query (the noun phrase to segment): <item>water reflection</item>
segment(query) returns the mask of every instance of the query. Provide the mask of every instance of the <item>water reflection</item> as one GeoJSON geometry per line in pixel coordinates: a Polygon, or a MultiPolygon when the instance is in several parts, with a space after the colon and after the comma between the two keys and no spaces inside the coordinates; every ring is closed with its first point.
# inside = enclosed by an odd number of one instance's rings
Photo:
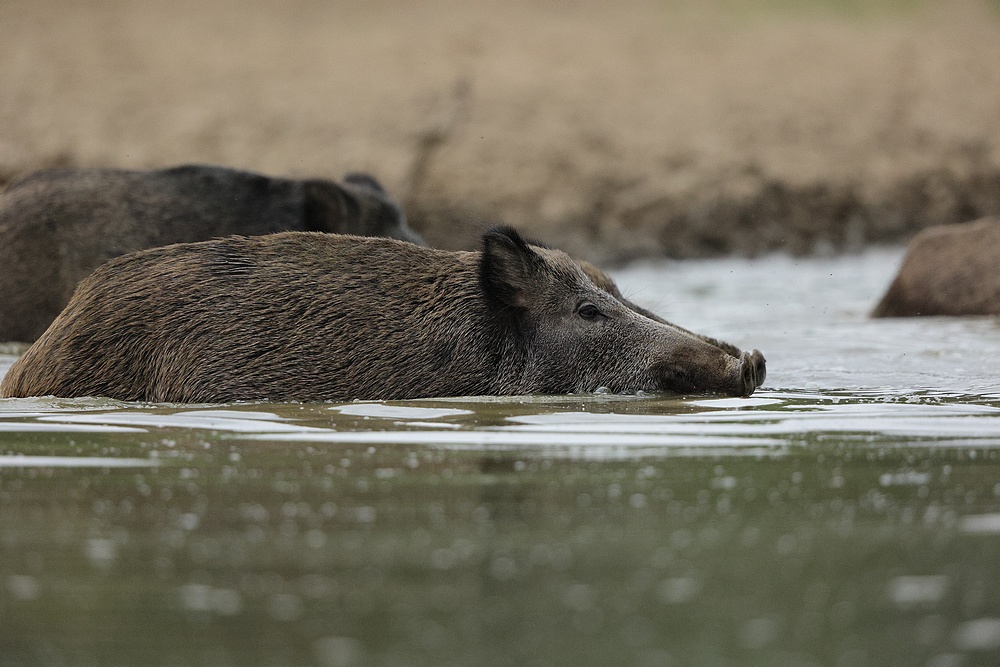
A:
{"type": "Polygon", "coordinates": [[[3,601],[17,619],[4,633],[19,656],[37,661],[45,617],[64,616],[55,650],[66,657],[85,641],[87,661],[116,663],[123,641],[132,655],[156,661],[163,645],[175,661],[245,662],[265,655],[270,662],[301,664],[526,664],[540,656],[555,664],[772,664],[793,658],[794,664],[913,664],[952,654],[971,664],[995,650],[996,549],[1000,538],[997,439],[1000,409],[991,403],[931,397],[850,396],[810,392],[766,392],[748,402],[693,397],[569,397],[531,400],[208,407],[94,405],[76,412],[31,411],[6,404],[4,448],[26,465],[0,469],[3,601]],[[133,637],[148,636],[153,626],[161,644],[107,638],[91,624],[71,620],[84,613],[104,624],[133,628],[133,637]],[[80,428],[74,434],[31,431],[35,423],[80,428]],[[88,432],[96,425],[133,429],[137,432],[88,432]],[[66,581],[86,596],[65,596],[66,581]]]}

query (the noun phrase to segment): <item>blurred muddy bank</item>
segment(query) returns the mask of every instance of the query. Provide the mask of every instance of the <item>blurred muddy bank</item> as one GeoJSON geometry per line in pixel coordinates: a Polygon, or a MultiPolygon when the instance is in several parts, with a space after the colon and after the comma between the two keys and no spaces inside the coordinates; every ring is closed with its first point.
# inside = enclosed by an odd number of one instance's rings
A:
{"type": "MultiPolygon", "coordinates": [[[[909,175],[876,191],[858,182],[797,185],[749,171],[674,195],[651,196],[647,201],[632,202],[629,189],[604,183],[587,192],[579,203],[583,210],[552,221],[533,221],[527,211],[518,217],[519,226],[582,257],[608,265],[654,257],[689,258],[729,255],[753,256],[774,251],[800,255],[856,251],[868,244],[902,243],[927,226],[965,222],[1000,211],[1000,169],[988,168],[960,172],[944,169],[909,175]]],[[[437,200],[412,202],[408,212],[415,228],[422,230],[434,246],[470,247],[491,220],[512,218],[504,210],[437,200]]],[[[526,208],[524,202],[510,206],[515,210],[526,208]]]]}
{"type": "Polygon", "coordinates": [[[262,2],[159,0],[141,4],[120,0],[0,2],[0,182],[52,164],[149,168],[192,162],[216,163],[286,176],[339,178],[348,170],[373,172],[405,206],[414,226],[436,247],[467,248],[491,222],[502,221],[585,258],[605,264],[652,256],[688,257],[785,251],[798,254],[853,249],[868,243],[903,242],[922,227],[1000,213],[1000,10],[985,0],[872,3],[810,0],[765,5],[737,1],[633,0],[611,6],[596,2],[360,2],[262,2]]]}

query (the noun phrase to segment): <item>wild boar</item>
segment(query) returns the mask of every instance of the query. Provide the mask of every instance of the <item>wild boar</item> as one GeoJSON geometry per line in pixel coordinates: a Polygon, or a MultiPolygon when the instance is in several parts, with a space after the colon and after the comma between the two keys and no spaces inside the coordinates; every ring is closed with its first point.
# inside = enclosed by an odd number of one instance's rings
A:
{"type": "Polygon", "coordinates": [[[930,227],[917,234],[909,244],[904,260],[894,280],[873,312],[873,317],[895,317],[943,315],[1000,315],[1000,217],[991,217],[968,223],[930,227]]]}
{"type": "Polygon", "coordinates": [[[557,394],[594,391],[602,386],[616,392],[667,390],[747,396],[758,387],[765,363],[760,352],[733,354],[677,327],[641,315],[592,282],[578,263],[561,251],[529,245],[514,229],[500,226],[484,234],[481,251],[442,251],[387,239],[296,232],[257,237],[233,237],[147,250],[110,260],[82,282],[67,307],[10,370],[0,386],[0,396],[105,396],[126,400],[182,402],[377,400],[466,395],[557,394]]]}
{"type": "Polygon", "coordinates": [[[164,170],[140,171],[109,169],[56,169],[37,172],[12,184],[0,199],[0,290],[5,302],[0,309],[0,341],[34,341],[65,306],[79,281],[108,259],[137,250],[183,242],[193,242],[234,234],[253,235],[287,231],[314,231],[390,237],[421,244],[424,240],[408,226],[402,210],[371,175],[348,174],[341,184],[326,180],[292,180],[214,166],[188,165],[164,170]]]}

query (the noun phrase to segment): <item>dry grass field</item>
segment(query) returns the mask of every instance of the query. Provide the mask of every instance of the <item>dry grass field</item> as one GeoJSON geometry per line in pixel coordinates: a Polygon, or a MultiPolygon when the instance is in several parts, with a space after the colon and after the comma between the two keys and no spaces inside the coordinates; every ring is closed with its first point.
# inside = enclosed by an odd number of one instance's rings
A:
{"type": "Polygon", "coordinates": [[[902,2],[695,0],[552,0],[322,1],[156,0],[140,3],[117,0],[0,0],[0,181],[52,164],[152,167],[188,162],[212,162],[281,174],[339,177],[347,170],[369,170],[406,204],[414,225],[439,247],[471,247],[483,225],[502,220],[587,258],[607,263],[643,256],[690,256],[771,251],[824,252],[875,242],[903,240],[923,225],[1000,212],[1000,6],[985,0],[902,2]]]}

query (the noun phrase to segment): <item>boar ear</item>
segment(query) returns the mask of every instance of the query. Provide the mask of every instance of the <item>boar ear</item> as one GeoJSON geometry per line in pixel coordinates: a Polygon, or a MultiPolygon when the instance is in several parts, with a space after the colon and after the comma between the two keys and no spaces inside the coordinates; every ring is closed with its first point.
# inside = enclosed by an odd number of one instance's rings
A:
{"type": "Polygon", "coordinates": [[[305,231],[315,231],[331,233],[348,233],[350,221],[358,219],[361,213],[361,205],[355,194],[331,181],[312,179],[303,182],[304,193],[303,226],[305,231]]]}
{"type": "Polygon", "coordinates": [[[531,295],[539,288],[539,277],[545,266],[544,261],[512,227],[502,226],[491,230],[483,236],[483,247],[479,270],[480,285],[488,300],[498,306],[525,308],[529,307],[531,295]]]}
{"type": "Polygon", "coordinates": [[[369,174],[361,172],[348,172],[342,179],[344,183],[362,187],[372,191],[384,194],[389,194],[377,179],[369,174]]]}

